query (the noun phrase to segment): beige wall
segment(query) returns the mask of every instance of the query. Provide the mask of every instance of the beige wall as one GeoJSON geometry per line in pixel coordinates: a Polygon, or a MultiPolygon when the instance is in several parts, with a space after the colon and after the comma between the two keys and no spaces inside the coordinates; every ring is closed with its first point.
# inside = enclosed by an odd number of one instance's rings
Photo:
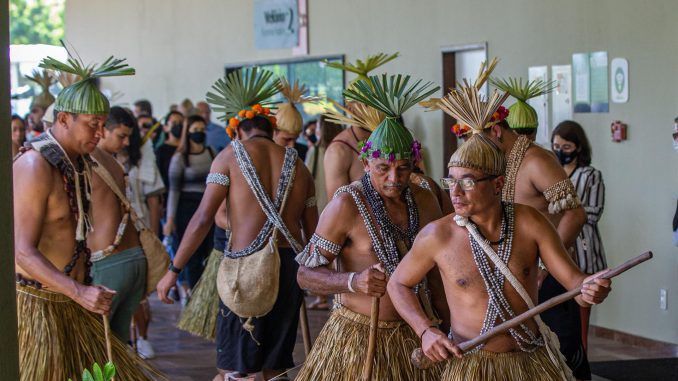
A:
{"type": "MultiPolygon", "coordinates": [[[[309,0],[310,22],[310,51],[312,55],[344,53],[350,61],[375,52],[401,52],[402,57],[387,66],[388,72],[403,72],[437,82],[442,80],[441,47],[458,44],[488,42],[489,56],[498,56],[502,60],[495,74],[527,76],[527,66],[571,63],[571,53],[604,50],[612,57],[627,57],[630,67],[630,102],[622,105],[610,104],[610,114],[575,114],[575,118],[585,126],[594,148],[594,165],[603,171],[607,187],[607,203],[601,226],[610,264],[616,264],[647,249],[654,250],[655,260],[615,280],[613,293],[605,304],[594,309],[593,323],[659,340],[678,343],[678,249],[671,245],[671,222],[678,195],[678,154],[671,149],[670,130],[678,109],[678,2],[671,0],[636,1],[604,0],[463,1],[459,0],[418,1],[412,0],[309,0]],[[629,124],[629,140],[621,144],[611,143],[608,124],[616,118],[629,124]],[[658,301],[658,288],[669,288],[669,311],[660,311],[658,301]]],[[[130,102],[147,96],[161,115],[170,103],[176,103],[185,97],[200,99],[224,70],[224,64],[291,57],[290,50],[258,51],[254,49],[251,1],[236,0],[186,1],[169,0],[101,1],[69,0],[66,4],[66,35],[82,56],[92,60],[111,54],[127,57],[138,73],[135,78],[116,79],[106,83],[125,94],[123,101],[130,102]]],[[[406,113],[405,120],[428,149],[428,164],[436,178],[442,171],[441,114],[416,111],[406,113]]]]}

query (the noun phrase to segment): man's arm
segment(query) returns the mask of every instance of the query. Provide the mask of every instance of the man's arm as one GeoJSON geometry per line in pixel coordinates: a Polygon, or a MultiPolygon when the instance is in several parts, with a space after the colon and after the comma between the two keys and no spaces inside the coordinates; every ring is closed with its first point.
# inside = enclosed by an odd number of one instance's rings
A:
{"type": "Polygon", "coordinates": [[[306,188],[307,190],[305,200],[310,203],[305,206],[302,216],[302,221],[301,221],[305,243],[309,243],[308,242],[316,229],[318,222],[318,212],[317,201],[312,203],[309,202],[315,200],[316,191],[313,177],[303,163],[300,160],[298,170],[304,171],[307,179],[306,184],[306,188]]]}
{"type": "MultiPolygon", "coordinates": [[[[325,295],[347,293],[351,292],[348,286],[351,273],[334,271],[328,267],[336,258],[339,253],[332,253],[310,242],[306,248],[309,256],[308,260],[300,266],[297,276],[297,280],[301,288],[308,290],[317,295],[325,295]],[[314,253],[323,258],[312,258],[314,253]],[[324,264],[318,265],[321,260],[324,264]],[[311,268],[311,262],[315,262],[311,268]]],[[[348,239],[353,225],[354,219],[358,212],[350,195],[346,194],[341,194],[327,205],[320,218],[315,234],[342,247],[348,239]]],[[[382,296],[386,290],[386,278],[380,266],[374,265],[363,271],[355,274],[352,280],[352,286],[355,291],[364,293],[373,296],[382,296]]]]}
{"type": "Polygon", "coordinates": [[[332,144],[327,147],[324,157],[325,185],[328,199],[332,198],[337,189],[344,185],[348,185],[350,182],[350,177],[349,173],[355,153],[340,144],[332,144]]]}
{"type": "Polygon", "coordinates": [[[26,154],[13,164],[14,221],[17,221],[14,228],[15,250],[15,261],[32,278],[56,292],[66,295],[88,310],[98,314],[108,314],[114,292],[103,287],[86,286],[67,276],[53,265],[38,249],[42,228],[47,212],[49,195],[53,185],[52,167],[36,154],[31,152],[26,154]]]}
{"type": "MultiPolygon", "coordinates": [[[[553,201],[548,196],[553,187],[560,183],[571,185],[569,178],[564,170],[555,157],[547,151],[542,149],[534,150],[533,157],[529,160],[530,170],[530,178],[534,186],[539,192],[543,193],[549,202],[553,201]]],[[[561,218],[557,228],[558,234],[566,247],[573,246],[586,220],[586,215],[583,207],[578,206],[573,208],[567,208],[561,212],[561,218]]],[[[576,192],[572,186],[572,197],[577,197],[576,192]]]]}
{"type": "MultiPolygon", "coordinates": [[[[525,215],[529,225],[534,227],[531,232],[538,246],[539,255],[547,267],[549,271],[559,283],[569,290],[573,289],[584,283],[590,278],[579,269],[568,254],[552,224],[539,212],[529,206],[521,205],[520,207],[526,211],[525,215]]],[[[593,285],[587,286],[582,290],[582,294],[576,297],[576,301],[583,306],[587,306],[600,303],[605,299],[610,291],[611,280],[597,279],[593,285]]]]}
{"type": "MultiPolygon", "coordinates": [[[[177,268],[182,269],[193,255],[208,233],[214,221],[215,215],[219,207],[228,195],[228,188],[218,184],[211,183],[207,185],[199,206],[197,210],[192,217],[187,227],[182,240],[173,261],[173,265],[177,268]]],[[[169,270],[158,284],[157,288],[159,298],[165,303],[172,304],[174,301],[167,297],[169,291],[176,283],[178,276],[179,275],[169,270]]],[[[210,173],[220,173],[226,176],[230,174],[227,163],[233,159],[232,150],[229,148],[218,155],[211,165],[210,173]]]]}
{"type": "Polygon", "coordinates": [[[436,237],[437,223],[432,223],[423,228],[416,238],[411,250],[403,258],[388,282],[388,292],[394,306],[399,314],[422,340],[422,348],[427,357],[435,361],[441,361],[449,357],[449,352],[461,357],[461,352],[447,337],[444,333],[439,330],[427,316],[420,304],[418,298],[412,289],[436,266],[435,254],[441,246],[436,237]]]}

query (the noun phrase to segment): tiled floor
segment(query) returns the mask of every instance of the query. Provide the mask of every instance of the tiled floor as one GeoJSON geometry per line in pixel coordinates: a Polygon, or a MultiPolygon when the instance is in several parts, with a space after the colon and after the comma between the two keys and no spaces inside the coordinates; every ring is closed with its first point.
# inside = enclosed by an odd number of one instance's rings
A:
{"type": "MultiPolygon", "coordinates": [[[[177,304],[173,305],[163,305],[153,295],[152,300],[153,320],[149,333],[151,341],[156,349],[157,357],[152,363],[167,374],[172,381],[211,381],[215,374],[215,345],[210,342],[190,335],[175,328],[181,307],[177,304]]],[[[614,341],[595,337],[590,337],[589,342],[590,351],[589,356],[590,361],[603,361],[650,358],[678,357],[678,353],[643,348],[623,345],[614,341]]],[[[314,339],[325,321],[328,312],[309,311],[309,319],[311,334],[314,339]]],[[[303,341],[299,332],[294,352],[295,363],[301,363],[304,358],[303,341]]],[[[594,376],[594,380],[603,381],[606,379],[594,376]]]]}

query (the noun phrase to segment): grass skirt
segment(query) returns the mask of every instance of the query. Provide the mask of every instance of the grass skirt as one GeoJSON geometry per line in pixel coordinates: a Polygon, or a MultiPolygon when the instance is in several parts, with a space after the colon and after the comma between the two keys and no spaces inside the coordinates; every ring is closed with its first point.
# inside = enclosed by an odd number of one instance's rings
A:
{"type": "Polygon", "coordinates": [[[467,354],[461,359],[454,358],[448,361],[440,381],[467,381],[482,380],[505,381],[545,381],[562,380],[562,376],[558,368],[552,362],[545,347],[541,347],[534,352],[516,352],[498,353],[481,350],[467,354]]]}
{"type": "MultiPolygon", "coordinates": [[[[343,306],[334,310],[314,343],[304,365],[295,379],[297,381],[360,381],[368,345],[369,327],[369,317],[351,311],[343,306]]],[[[410,362],[411,351],[420,346],[419,340],[409,326],[403,321],[380,321],[379,325],[373,369],[373,380],[384,381],[412,381],[439,380],[441,366],[437,366],[425,371],[417,370],[410,362]]]]}
{"type": "Polygon", "coordinates": [[[200,279],[194,288],[189,302],[182,312],[177,327],[182,330],[211,341],[215,341],[217,316],[219,312],[219,298],[216,281],[217,274],[223,253],[219,250],[215,249],[211,253],[204,271],[200,279]]]}
{"type": "MultiPolygon", "coordinates": [[[[20,371],[20,381],[65,381],[69,379],[80,380],[83,370],[90,369],[95,362],[103,366],[108,361],[102,317],[89,312],[69,298],[62,294],[16,285],[20,371]]],[[[120,341],[111,333],[113,363],[116,367],[117,380],[132,381],[167,380],[158,371],[130,351],[127,346],[120,341]]]]}

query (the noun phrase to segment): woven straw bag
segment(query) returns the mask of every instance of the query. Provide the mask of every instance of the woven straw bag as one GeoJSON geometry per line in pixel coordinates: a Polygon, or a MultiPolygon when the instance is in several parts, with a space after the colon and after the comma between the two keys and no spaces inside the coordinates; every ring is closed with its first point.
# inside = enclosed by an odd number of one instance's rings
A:
{"type": "MultiPolygon", "coordinates": [[[[250,318],[264,316],[272,310],[279,292],[280,262],[277,239],[278,230],[274,225],[272,234],[267,244],[260,250],[245,257],[233,258],[223,257],[217,276],[217,290],[222,301],[233,313],[242,318],[250,318]]],[[[292,185],[292,180],[287,185],[279,212],[281,216],[285,207],[292,185]]],[[[244,328],[248,328],[247,322],[244,328]]]]}

